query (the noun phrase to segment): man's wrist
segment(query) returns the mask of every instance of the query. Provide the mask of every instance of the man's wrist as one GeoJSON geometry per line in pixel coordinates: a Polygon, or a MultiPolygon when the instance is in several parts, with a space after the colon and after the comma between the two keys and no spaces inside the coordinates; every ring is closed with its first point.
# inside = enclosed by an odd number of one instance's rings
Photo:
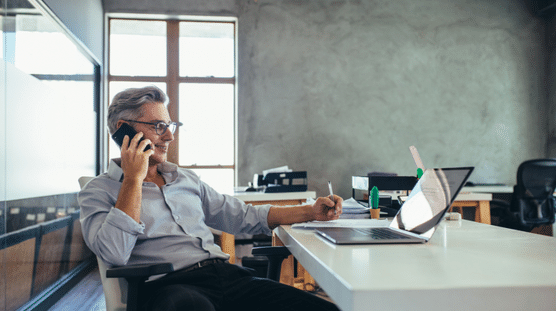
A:
{"type": "Polygon", "coordinates": [[[122,183],[125,183],[131,185],[142,185],[144,179],[138,176],[129,175],[125,175],[124,173],[124,179],[123,177],[122,183]]]}
{"type": "Polygon", "coordinates": [[[301,222],[309,221],[312,221],[317,220],[317,216],[315,213],[312,205],[304,205],[300,207],[304,209],[303,213],[304,219],[305,220],[301,222]]]}

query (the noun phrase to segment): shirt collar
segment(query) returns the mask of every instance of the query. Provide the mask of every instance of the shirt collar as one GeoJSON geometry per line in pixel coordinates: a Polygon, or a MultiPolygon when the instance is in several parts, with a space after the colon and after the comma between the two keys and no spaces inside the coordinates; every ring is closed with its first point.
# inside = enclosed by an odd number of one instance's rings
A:
{"type": "MultiPolygon", "coordinates": [[[[122,182],[124,176],[123,171],[121,168],[121,158],[117,158],[110,161],[107,174],[111,179],[122,182]]],[[[175,163],[165,162],[158,165],[158,171],[163,174],[176,172],[178,167],[175,163]]]]}

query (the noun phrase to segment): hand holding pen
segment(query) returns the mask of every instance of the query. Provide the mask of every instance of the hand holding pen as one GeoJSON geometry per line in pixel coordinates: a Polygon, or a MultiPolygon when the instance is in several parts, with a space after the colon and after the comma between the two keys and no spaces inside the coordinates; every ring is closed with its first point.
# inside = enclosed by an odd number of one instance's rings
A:
{"type": "Polygon", "coordinates": [[[329,194],[329,199],[333,201],[334,202],[334,206],[331,206],[328,211],[333,210],[334,212],[334,216],[339,216],[339,213],[341,213],[341,203],[343,200],[339,197],[334,195],[333,192],[331,183],[329,180],[328,184],[329,190],[330,196],[329,194]]]}
{"type": "MultiPolygon", "coordinates": [[[[342,204],[343,200],[340,196],[335,195],[331,192],[330,196],[322,197],[318,197],[316,201],[312,206],[312,215],[310,216],[311,220],[323,221],[334,220],[339,218],[342,213],[342,204]]],[[[331,190],[331,186],[329,184],[329,190],[331,190]]]]}

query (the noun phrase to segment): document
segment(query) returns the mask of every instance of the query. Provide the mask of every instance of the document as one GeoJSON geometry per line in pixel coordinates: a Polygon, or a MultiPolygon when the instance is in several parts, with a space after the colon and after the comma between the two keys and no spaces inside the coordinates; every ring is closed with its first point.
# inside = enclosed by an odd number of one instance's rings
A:
{"type": "Polygon", "coordinates": [[[360,214],[369,213],[370,208],[366,206],[364,206],[358,202],[353,198],[352,198],[345,200],[342,204],[342,210],[344,214],[360,214]]]}
{"type": "MultiPolygon", "coordinates": [[[[342,204],[342,213],[345,214],[360,214],[369,213],[370,208],[363,205],[358,202],[355,199],[351,198],[350,199],[344,200],[342,204]]],[[[313,204],[317,201],[311,198],[307,198],[306,204],[313,204]]]]}

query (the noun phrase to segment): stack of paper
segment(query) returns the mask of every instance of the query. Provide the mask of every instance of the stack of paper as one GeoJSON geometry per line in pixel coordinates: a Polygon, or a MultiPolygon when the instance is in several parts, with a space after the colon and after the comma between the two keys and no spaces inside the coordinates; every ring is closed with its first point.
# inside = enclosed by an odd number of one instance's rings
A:
{"type": "MultiPolygon", "coordinates": [[[[365,213],[370,214],[369,210],[371,209],[363,205],[351,197],[350,199],[344,200],[342,204],[342,213],[345,214],[363,214],[365,213]]],[[[306,204],[313,204],[317,201],[311,198],[307,198],[306,204]]]]}
{"type": "Polygon", "coordinates": [[[343,201],[342,207],[343,213],[348,214],[360,214],[369,213],[370,208],[364,206],[353,198],[350,198],[350,199],[343,201]]]}

